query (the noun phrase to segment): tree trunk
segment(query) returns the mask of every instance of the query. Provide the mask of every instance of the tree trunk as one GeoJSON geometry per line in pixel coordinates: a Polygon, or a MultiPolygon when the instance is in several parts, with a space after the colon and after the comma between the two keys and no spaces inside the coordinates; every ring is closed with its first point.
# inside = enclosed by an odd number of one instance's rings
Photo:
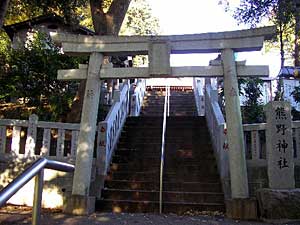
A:
{"type": "Polygon", "coordinates": [[[4,23],[4,17],[5,19],[6,12],[8,8],[9,2],[9,0],[1,0],[0,3],[0,27],[1,29],[4,23]]]}
{"type": "Polygon", "coordinates": [[[91,11],[93,22],[93,24],[96,34],[101,35],[118,35],[120,29],[123,21],[125,17],[127,11],[131,0],[113,0],[109,9],[107,13],[104,13],[102,6],[102,4],[103,0],[90,0],[91,11]]]}
{"type": "Polygon", "coordinates": [[[92,17],[93,24],[95,32],[98,35],[102,35],[107,34],[107,26],[106,17],[102,7],[103,1],[101,0],[90,0],[91,13],[92,17]]]}
{"type": "Polygon", "coordinates": [[[283,68],[285,63],[285,53],[284,49],[283,34],[283,26],[281,22],[279,27],[280,31],[279,29],[280,43],[280,47],[281,63],[281,68],[283,68]]]}
{"type": "MultiPolygon", "coordinates": [[[[104,13],[102,5],[103,0],[90,0],[90,4],[93,23],[94,29],[97,35],[118,35],[118,34],[127,11],[131,0],[113,0],[113,1],[107,13],[104,13]]],[[[80,122],[82,106],[85,91],[85,87],[86,81],[81,81],[78,91],[76,95],[75,100],[72,105],[71,110],[67,117],[67,122],[80,122]]]]}

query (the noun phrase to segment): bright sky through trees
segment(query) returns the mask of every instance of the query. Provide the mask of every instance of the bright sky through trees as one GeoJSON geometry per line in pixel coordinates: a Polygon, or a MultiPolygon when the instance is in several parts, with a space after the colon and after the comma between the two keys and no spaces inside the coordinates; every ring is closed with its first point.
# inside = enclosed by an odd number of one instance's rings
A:
{"type": "MultiPolygon", "coordinates": [[[[225,12],[223,7],[218,4],[220,0],[184,0],[186,1],[178,0],[148,0],[155,16],[159,18],[162,31],[164,35],[179,34],[187,34],[211,32],[230,31],[235,30],[246,29],[245,25],[238,26],[237,23],[230,14],[225,12]]],[[[248,65],[270,65],[270,74],[272,77],[277,76],[280,68],[280,62],[279,50],[267,53],[259,52],[238,54],[237,60],[242,60],[246,59],[248,65]]],[[[176,55],[171,57],[171,64],[174,66],[179,66],[188,65],[192,66],[201,65],[208,65],[208,61],[217,57],[217,54],[197,54],[192,57],[188,56],[176,55]]],[[[238,4],[240,0],[229,0],[237,4],[238,4]]]]}

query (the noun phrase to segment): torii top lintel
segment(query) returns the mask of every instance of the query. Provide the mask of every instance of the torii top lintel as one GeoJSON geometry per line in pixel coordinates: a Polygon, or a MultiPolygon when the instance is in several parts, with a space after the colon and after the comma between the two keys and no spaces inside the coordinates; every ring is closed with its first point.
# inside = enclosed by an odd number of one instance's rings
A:
{"type": "Polygon", "coordinates": [[[174,54],[193,53],[217,53],[222,51],[222,49],[230,48],[236,52],[251,51],[259,51],[263,46],[263,42],[272,38],[276,32],[276,26],[270,26],[266,27],[243,30],[212,33],[195,34],[162,36],[93,36],[75,35],[59,33],[52,33],[51,35],[53,40],[57,43],[61,43],[64,51],[67,54],[80,55],[84,54],[88,55],[92,52],[100,52],[106,55],[127,55],[148,54],[149,50],[153,44],[157,43],[166,44],[170,49],[170,53],[174,54]]]}

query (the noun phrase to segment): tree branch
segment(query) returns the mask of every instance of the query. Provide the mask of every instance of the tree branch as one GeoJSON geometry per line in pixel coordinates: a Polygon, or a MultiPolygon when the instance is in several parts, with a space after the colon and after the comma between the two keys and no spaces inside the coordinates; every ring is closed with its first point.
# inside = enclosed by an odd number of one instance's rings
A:
{"type": "Polygon", "coordinates": [[[5,16],[8,8],[9,2],[9,0],[1,0],[0,3],[0,29],[3,25],[5,16]]]}

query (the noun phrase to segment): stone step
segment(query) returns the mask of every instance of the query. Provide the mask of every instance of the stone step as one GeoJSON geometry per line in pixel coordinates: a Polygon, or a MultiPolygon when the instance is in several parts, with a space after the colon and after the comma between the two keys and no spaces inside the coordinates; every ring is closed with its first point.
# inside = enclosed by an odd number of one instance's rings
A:
{"type": "MultiPolygon", "coordinates": [[[[196,107],[194,104],[190,105],[184,105],[183,103],[181,104],[170,104],[169,110],[172,111],[182,111],[180,112],[189,111],[196,111],[197,108],[196,107]]],[[[160,105],[156,103],[154,104],[156,105],[143,105],[141,109],[143,111],[158,111],[163,112],[164,110],[164,104],[160,105]]]]}
{"type": "MultiPolygon", "coordinates": [[[[183,97],[185,98],[170,98],[169,102],[170,106],[175,105],[189,106],[193,106],[195,105],[194,98],[189,98],[183,97]]],[[[157,106],[163,106],[165,102],[165,99],[154,99],[148,98],[143,100],[143,106],[150,106],[148,105],[157,106]]]]}
{"type": "Polygon", "coordinates": [[[160,153],[161,151],[161,146],[152,145],[150,146],[145,146],[145,147],[141,149],[142,148],[137,148],[135,147],[129,148],[125,146],[124,147],[120,146],[114,151],[141,151],[141,154],[146,153],[152,153],[150,152],[156,153],[160,153]]]}
{"type": "MultiPolygon", "coordinates": [[[[181,168],[172,166],[172,163],[165,163],[164,170],[165,173],[174,173],[183,174],[187,175],[191,173],[195,173],[199,174],[200,173],[217,174],[218,172],[216,164],[211,164],[208,166],[204,164],[196,164],[180,165],[180,167],[181,168]]],[[[111,172],[124,172],[128,173],[141,172],[156,172],[160,171],[160,164],[158,163],[150,165],[152,166],[147,166],[140,164],[136,164],[130,163],[132,164],[124,163],[112,163],[110,169],[111,172]]]]}
{"type": "MultiPolygon", "coordinates": [[[[197,140],[193,140],[187,144],[183,143],[182,140],[178,139],[167,140],[166,148],[169,149],[174,149],[178,150],[181,149],[192,150],[197,151],[195,150],[200,149],[199,152],[202,148],[202,147],[206,148],[209,146],[210,148],[210,141],[206,142],[204,138],[200,138],[197,140]]],[[[138,149],[142,149],[148,146],[149,144],[150,148],[152,146],[161,147],[161,140],[159,139],[158,138],[156,142],[149,142],[141,141],[137,140],[133,142],[122,141],[117,144],[117,148],[123,148],[138,149]]]]}
{"type": "MultiPolygon", "coordinates": [[[[161,153],[159,150],[154,152],[145,152],[137,150],[135,151],[130,150],[128,151],[119,151],[119,150],[115,152],[114,158],[117,159],[114,161],[121,161],[140,160],[146,158],[146,159],[151,158],[155,158],[153,159],[159,158],[161,157],[161,153]]],[[[166,151],[165,154],[165,160],[166,162],[171,160],[176,162],[181,161],[181,158],[185,158],[185,159],[189,158],[195,161],[200,160],[198,159],[204,160],[208,159],[211,160],[215,160],[215,158],[213,154],[208,152],[200,153],[185,152],[183,151],[174,153],[170,151],[166,151]]]]}
{"type": "MultiPolygon", "coordinates": [[[[172,162],[184,163],[185,162],[190,163],[194,161],[197,163],[204,163],[203,160],[215,161],[215,157],[211,150],[210,152],[208,148],[202,148],[201,151],[197,152],[193,151],[194,150],[182,149],[166,148],[164,153],[165,155],[165,161],[172,162]]],[[[128,161],[133,160],[131,161],[138,160],[147,160],[151,158],[155,159],[160,157],[161,153],[161,148],[157,148],[152,150],[136,149],[126,150],[126,148],[119,148],[122,150],[116,150],[114,157],[123,160],[128,161]]],[[[208,162],[211,163],[213,162],[208,162]]]]}
{"type": "MultiPolygon", "coordinates": [[[[186,173],[182,174],[174,173],[164,173],[164,178],[163,178],[165,182],[218,182],[219,178],[219,176],[215,173],[209,174],[208,172],[204,174],[199,173],[199,174],[190,173],[186,174],[186,173]]],[[[118,180],[139,181],[152,181],[154,182],[159,180],[159,171],[135,172],[136,173],[126,172],[121,172],[115,171],[117,172],[112,172],[107,175],[106,180],[118,180]]]]}
{"type": "MultiPolygon", "coordinates": [[[[176,148],[176,145],[167,144],[165,148],[165,156],[169,159],[180,160],[183,158],[195,158],[200,160],[203,159],[215,159],[215,158],[212,151],[210,146],[203,146],[199,147],[193,146],[192,148],[188,148],[178,144],[176,148]]],[[[149,158],[152,154],[155,158],[156,155],[160,155],[161,153],[161,144],[157,145],[147,146],[147,144],[143,143],[143,144],[132,146],[120,145],[118,145],[116,152],[118,153],[114,154],[119,157],[122,156],[126,156],[126,157],[130,156],[132,157],[136,156],[140,156],[144,158],[149,158]],[[143,146],[145,147],[140,147],[143,146]]]]}
{"type": "MultiPolygon", "coordinates": [[[[170,149],[166,148],[165,153],[166,157],[175,158],[190,157],[203,158],[203,156],[206,160],[207,158],[211,159],[215,159],[213,151],[212,151],[210,146],[201,146],[201,149],[198,151],[194,151],[190,149],[186,149],[186,150],[182,149],[178,150],[170,149]]],[[[131,157],[140,156],[144,157],[147,156],[151,156],[160,155],[161,153],[161,149],[159,148],[149,148],[149,150],[134,148],[119,148],[115,150],[114,155],[121,156],[133,156],[131,157]]]]}
{"type": "MultiPolygon", "coordinates": [[[[166,191],[177,191],[198,192],[222,192],[222,186],[220,182],[211,183],[193,182],[163,182],[163,189],[166,191]]],[[[154,182],[150,181],[139,181],[117,180],[107,180],[105,183],[105,187],[109,189],[109,188],[114,189],[120,189],[141,190],[149,190],[158,191],[160,186],[158,181],[154,182]]]]}
{"type": "MultiPolygon", "coordinates": [[[[112,165],[116,164],[120,164],[124,165],[127,164],[126,168],[135,168],[140,170],[143,169],[147,170],[147,171],[152,169],[150,168],[160,168],[160,157],[146,158],[147,157],[127,160],[122,157],[114,157],[113,156],[112,165]]],[[[165,167],[163,167],[168,169],[173,167],[173,170],[180,170],[181,167],[184,168],[189,166],[190,165],[192,166],[198,163],[199,167],[202,167],[213,170],[216,168],[216,161],[213,159],[199,159],[191,160],[177,159],[168,158],[168,156],[165,160],[165,167]]]]}
{"type": "MultiPolygon", "coordinates": [[[[128,127],[122,131],[120,140],[129,138],[127,139],[130,140],[135,139],[142,138],[140,139],[145,139],[150,137],[154,139],[158,138],[162,139],[162,129],[160,128],[154,128],[150,129],[142,128],[138,130],[139,129],[133,129],[128,127]]],[[[166,138],[187,140],[192,140],[193,138],[197,139],[201,139],[202,138],[207,140],[210,136],[207,132],[199,129],[194,131],[190,130],[183,129],[179,127],[172,129],[168,129],[166,133],[166,138]]]]}
{"type": "MultiPolygon", "coordinates": [[[[168,202],[197,203],[220,203],[220,204],[224,203],[224,196],[222,192],[189,192],[163,191],[163,197],[164,201],[168,202]]],[[[123,200],[148,201],[157,201],[159,198],[159,191],[134,190],[112,189],[104,189],[101,194],[102,198],[106,199],[123,200]]]]}
{"type": "MultiPolygon", "coordinates": [[[[182,122],[187,122],[189,123],[196,122],[203,123],[201,124],[206,125],[206,121],[205,117],[201,116],[193,117],[195,116],[186,116],[184,117],[179,117],[181,118],[175,117],[168,117],[167,120],[169,121],[173,121],[181,123],[182,122]]],[[[150,117],[146,117],[141,116],[137,117],[128,117],[126,121],[127,122],[151,122],[156,121],[154,120],[161,121],[156,117],[152,118],[150,117]]],[[[161,119],[162,121],[162,116],[161,119]]]]}
{"type": "Polygon", "coordinates": [[[189,116],[187,115],[193,116],[191,115],[197,116],[197,112],[194,111],[190,112],[185,111],[183,112],[170,112],[170,115],[175,116],[179,116],[177,117],[182,116],[189,116]]]}
{"type": "Polygon", "coordinates": [[[142,115],[158,116],[161,117],[164,113],[164,111],[163,110],[151,109],[146,109],[148,110],[143,110],[139,113],[142,115]]]}
{"type": "MultiPolygon", "coordinates": [[[[144,201],[124,200],[104,199],[96,201],[96,210],[103,211],[119,213],[123,212],[132,213],[159,213],[159,201],[144,201]]],[[[163,202],[163,213],[172,213],[183,214],[188,211],[217,211],[224,212],[225,208],[224,204],[220,203],[199,203],[167,202],[163,202]]]]}
{"type": "MultiPolygon", "coordinates": [[[[207,134],[188,136],[189,135],[184,136],[180,136],[180,134],[176,133],[174,134],[168,134],[166,137],[166,138],[167,143],[180,143],[184,142],[193,143],[207,143],[205,142],[209,137],[209,135],[207,134]]],[[[130,144],[137,143],[161,143],[162,138],[163,137],[158,135],[153,136],[149,135],[150,136],[139,136],[125,135],[127,136],[123,136],[119,139],[119,143],[126,143],[130,144]]]]}

